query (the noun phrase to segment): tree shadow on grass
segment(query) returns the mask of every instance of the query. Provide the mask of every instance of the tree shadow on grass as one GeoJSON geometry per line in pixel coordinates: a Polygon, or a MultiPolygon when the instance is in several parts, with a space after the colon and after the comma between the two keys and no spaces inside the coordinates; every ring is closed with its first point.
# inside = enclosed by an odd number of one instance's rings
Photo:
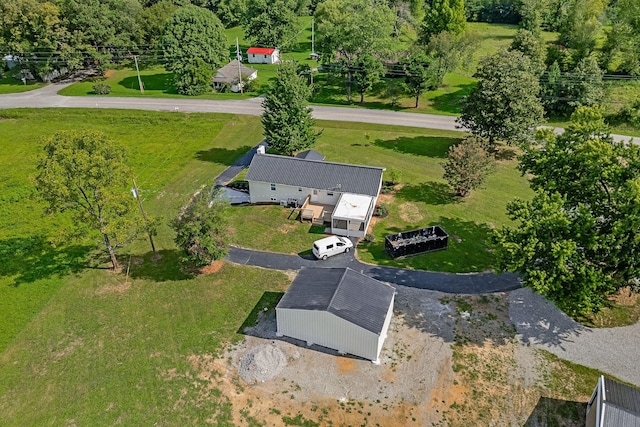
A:
{"type": "Polygon", "coordinates": [[[451,189],[447,184],[440,182],[430,181],[425,183],[404,185],[403,187],[396,191],[396,199],[401,200],[417,202],[423,202],[429,205],[441,205],[452,204],[461,202],[461,198],[455,195],[451,189]]]}
{"type": "Polygon", "coordinates": [[[190,280],[195,277],[197,271],[184,267],[181,261],[181,252],[175,249],[170,250],[162,250],[158,251],[158,256],[155,260],[151,251],[141,257],[133,256],[130,254],[125,254],[121,256],[123,267],[125,272],[130,258],[129,275],[132,279],[141,279],[150,280],[158,282],[190,280]]]}
{"type": "Polygon", "coordinates": [[[392,140],[384,140],[378,139],[373,142],[376,146],[407,154],[437,158],[446,158],[450,146],[458,143],[462,140],[461,138],[439,137],[426,136],[406,137],[403,136],[392,140]]]}
{"type": "Polygon", "coordinates": [[[431,98],[432,105],[436,110],[455,114],[459,114],[465,97],[467,96],[476,85],[475,83],[470,83],[459,86],[459,89],[454,92],[445,93],[441,95],[431,98]]]}
{"type": "Polygon", "coordinates": [[[224,148],[212,148],[208,150],[201,150],[196,153],[196,159],[203,161],[210,162],[230,166],[243,155],[252,149],[252,147],[247,145],[232,150],[224,148]]]}
{"type": "Polygon", "coordinates": [[[284,295],[284,292],[275,292],[265,291],[250,313],[236,332],[240,334],[244,334],[253,335],[244,331],[247,329],[257,326],[259,322],[267,313],[275,311],[276,306],[284,295]]]}
{"type": "Polygon", "coordinates": [[[16,286],[55,276],[59,277],[68,274],[76,273],[89,266],[87,260],[88,254],[93,247],[79,244],[56,247],[43,236],[31,236],[20,238],[12,238],[0,240],[0,277],[15,276],[11,286],[16,286]]]}
{"type": "Polygon", "coordinates": [[[583,402],[570,401],[545,397],[540,397],[536,405],[524,425],[524,427],[551,426],[584,426],[586,422],[586,409],[587,403],[583,402]]]}
{"type": "Polygon", "coordinates": [[[517,153],[515,149],[507,146],[498,146],[500,147],[496,147],[495,158],[497,160],[511,161],[517,157],[517,153]]]}
{"type": "MultiPolygon", "coordinates": [[[[158,73],[154,74],[141,76],[141,81],[142,79],[144,89],[149,90],[161,91],[165,93],[176,93],[172,83],[172,73],[158,73]]],[[[130,76],[122,79],[117,84],[127,89],[133,89],[138,90],[139,88],[138,76],[130,76]]]]}

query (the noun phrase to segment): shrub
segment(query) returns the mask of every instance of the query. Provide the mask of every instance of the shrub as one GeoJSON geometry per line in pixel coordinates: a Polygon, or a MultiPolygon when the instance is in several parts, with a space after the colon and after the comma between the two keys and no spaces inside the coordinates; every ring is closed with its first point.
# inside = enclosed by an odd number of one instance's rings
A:
{"type": "Polygon", "coordinates": [[[111,92],[111,88],[108,84],[102,83],[98,83],[93,85],[93,91],[95,94],[102,95],[106,95],[110,93],[111,92]]]}
{"type": "Polygon", "coordinates": [[[374,242],[375,238],[375,236],[371,233],[367,233],[364,238],[365,242],[370,243],[374,242]]]}
{"type": "Polygon", "coordinates": [[[456,194],[462,197],[467,196],[471,190],[478,188],[492,171],[494,166],[494,159],[486,150],[486,141],[474,136],[467,138],[460,143],[450,147],[447,160],[443,165],[445,172],[443,177],[449,184],[456,194]]]}
{"type": "Polygon", "coordinates": [[[383,204],[376,206],[374,213],[374,216],[380,217],[384,218],[384,217],[388,216],[389,212],[387,206],[383,204]]]}

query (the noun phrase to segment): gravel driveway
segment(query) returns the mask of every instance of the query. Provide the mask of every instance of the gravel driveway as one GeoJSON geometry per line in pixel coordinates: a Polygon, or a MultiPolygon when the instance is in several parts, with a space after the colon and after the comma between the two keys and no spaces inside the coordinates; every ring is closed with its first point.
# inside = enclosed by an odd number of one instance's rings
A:
{"type": "Polygon", "coordinates": [[[523,342],[548,351],[566,360],[597,369],[640,387],[640,371],[636,362],[640,352],[640,322],[630,326],[598,329],[586,327],[572,320],[552,303],[527,288],[511,291],[509,312],[510,318],[523,342]]]}

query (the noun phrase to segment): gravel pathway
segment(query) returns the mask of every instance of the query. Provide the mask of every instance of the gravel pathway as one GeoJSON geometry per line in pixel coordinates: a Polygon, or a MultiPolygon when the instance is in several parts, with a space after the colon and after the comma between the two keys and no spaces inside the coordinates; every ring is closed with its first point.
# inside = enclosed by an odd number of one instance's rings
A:
{"type": "Polygon", "coordinates": [[[527,288],[521,288],[510,293],[510,302],[509,315],[520,337],[523,342],[548,351],[563,359],[600,370],[630,383],[640,386],[640,370],[637,365],[637,360],[640,355],[640,322],[631,326],[601,329],[585,327],[572,320],[552,303],[527,288]]]}

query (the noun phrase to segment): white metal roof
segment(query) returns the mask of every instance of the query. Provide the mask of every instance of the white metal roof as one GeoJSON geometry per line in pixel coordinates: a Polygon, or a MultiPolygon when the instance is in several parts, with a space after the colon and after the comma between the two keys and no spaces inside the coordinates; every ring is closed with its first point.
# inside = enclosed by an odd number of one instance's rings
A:
{"type": "Polygon", "coordinates": [[[364,195],[345,193],[343,193],[340,197],[336,205],[332,216],[335,218],[346,219],[352,219],[362,221],[366,221],[368,211],[374,197],[364,195]]]}

